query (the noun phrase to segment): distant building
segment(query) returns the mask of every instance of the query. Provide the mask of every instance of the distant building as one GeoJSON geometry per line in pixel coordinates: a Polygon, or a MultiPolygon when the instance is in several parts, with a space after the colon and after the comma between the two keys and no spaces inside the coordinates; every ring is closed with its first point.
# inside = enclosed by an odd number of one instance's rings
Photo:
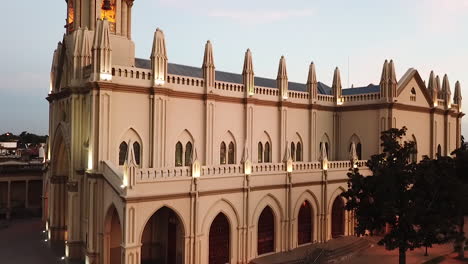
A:
{"type": "Polygon", "coordinates": [[[9,219],[13,217],[41,216],[42,212],[42,186],[43,162],[39,160],[23,161],[18,158],[15,159],[5,160],[0,159],[0,219],[3,218],[9,219]]]}
{"type": "MultiPolygon", "coordinates": [[[[460,84],[456,82],[453,96],[447,75],[440,78],[432,72],[426,85],[416,69],[408,69],[404,75],[397,79],[394,61],[384,61],[379,85],[343,89],[339,70],[335,68],[333,82],[330,86],[318,81],[314,64],[310,64],[306,83],[289,82],[285,57],[280,57],[277,79],[255,76],[251,50],[246,50],[242,74],[216,70],[212,43],[207,41],[201,68],[168,62],[165,37],[161,30],[156,29],[150,59],[135,58],[135,46],[131,37],[133,0],[68,0],[66,33],[54,53],[51,71],[50,109],[48,165],[44,178],[45,220],[51,240],[65,241],[67,255],[73,259],[85,259],[86,263],[121,264],[159,263],[196,264],[229,263],[245,264],[259,257],[351,234],[355,224],[353,214],[344,210],[344,201],[340,194],[347,189],[347,172],[350,167],[358,166],[365,175],[369,173],[364,160],[381,151],[380,133],[391,128],[408,127],[407,139],[417,142],[417,151],[412,158],[415,162],[425,155],[435,158],[437,153],[447,155],[460,144],[462,98],[460,84]]],[[[187,46],[191,39],[193,32],[187,32],[187,46]]],[[[135,1],[145,6],[148,1],[135,1]]]]}
{"type": "Polygon", "coordinates": [[[0,142],[0,155],[13,155],[15,154],[18,147],[18,143],[16,142],[0,142]]]}

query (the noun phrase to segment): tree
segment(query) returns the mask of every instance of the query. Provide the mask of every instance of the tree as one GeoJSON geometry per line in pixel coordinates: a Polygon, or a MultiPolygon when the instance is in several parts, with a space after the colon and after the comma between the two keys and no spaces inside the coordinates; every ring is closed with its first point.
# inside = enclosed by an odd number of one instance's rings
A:
{"type": "Polygon", "coordinates": [[[460,147],[450,154],[455,155],[454,162],[455,160],[455,174],[458,181],[459,195],[456,195],[455,200],[456,198],[457,207],[455,211],[455,217],[457,222],[458,230],[456,240],[456,244],[455,248],[459,254],[459,258],[464,259],[464,250],[466,242],[466,239],[464,231],[464,216],[468,214],[468,149],[468,145],[464,142],[464,138],[462,136],[460,147]]]}
{"type": "Polygon", "coordinates": [[[416,169],[415,183],[412,187],[416,215],[415,224],[420,242],[420,245],[426,247],[426,257],[428,247],[432,247],[433,244],[441,244],[450,241],[456,232],[456,225],[454,219],[454,213],[457,209],[456,198],[460,192],[458,180],[455,175],[454,162],[451,157],[439,157],[436,159],[430,159],[426,156],[423,160],[418,163],[416,169]]]}
{"type": "Polygon", "coordinates": [[[407,128],[403,127],[402,129],[392,129],[382,132],[381,138],[383,153],[372,156],[367,165],[373,174],[365,177],[359,173],[358,168],[352,168],[348,174],[348,190],[341,195],[347,199],[346,210],[354,210],[357,222],[356,233],[362,235],[375,230],[380,230],[389,224],[392,229],[378,243],[385,246],[389,250],[399,249],[399,264],[406,264],[406,250],[412,250],[420,245],[420,240],[415,226],[416,214],[414,200],[414,193],[411,188],[415,181],[415,172],[416,164],[409,162],[410,156],[414,151],[415,143],[410,141],[403,141],[407,128]]]}

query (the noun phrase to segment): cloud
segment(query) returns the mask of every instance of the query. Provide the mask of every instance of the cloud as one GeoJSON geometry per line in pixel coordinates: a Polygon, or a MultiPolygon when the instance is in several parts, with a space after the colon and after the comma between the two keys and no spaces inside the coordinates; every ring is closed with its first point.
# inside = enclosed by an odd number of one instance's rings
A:
{"type": "Polygon", "coordinates": [[[217,10],[209,11],[208,16],[213,17],[224,18],[232,20],[239,23],[248,24],[263,24],[275,22],[292,18],[305,17],[311,16],[313,13],[313,9],[307,9],[275,10],[260,11],[250,10],[226,10],[221,9],[217,10]]]}

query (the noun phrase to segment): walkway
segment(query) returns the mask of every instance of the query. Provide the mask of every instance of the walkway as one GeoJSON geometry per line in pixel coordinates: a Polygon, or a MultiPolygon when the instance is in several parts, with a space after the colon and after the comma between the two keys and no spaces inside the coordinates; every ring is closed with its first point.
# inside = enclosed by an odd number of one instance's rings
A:
{"type": "Polygon", "coordinates": [[[42,224],[41,219],[37,218],[25,219],[13,220],[9,225],[9,227],[0,227],[0,253],[1,259],[0,263],[5,264],[63,264],[68,262],[61,259],[60,253],[63,249],[63,247],[52,245],[48,242],[44,241],[45,237],[45,233],[42,232],[42,224]]]}

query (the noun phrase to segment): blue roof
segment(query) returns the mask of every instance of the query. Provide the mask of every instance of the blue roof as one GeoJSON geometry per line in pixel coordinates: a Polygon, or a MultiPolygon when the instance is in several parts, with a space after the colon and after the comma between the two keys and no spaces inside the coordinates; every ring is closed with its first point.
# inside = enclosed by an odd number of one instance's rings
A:
{"type": "MultiPolygon", "coordinates": [[[[203,78],[202,68],[172,63],[168,63],[168,73],[171,74],[199,78],[203,78]]],[[[242,74],[231,73],[217,70],[215,76],[217,81],[218,81],[242,84],[243,80],[242,74]]],[[[380,91],[380,86],[371,84],[365,87],[349,88],[341,90],[343,95],[351,95],[358,94],[375,93],[380,91]]],[[[264,87],[277,88],[277,80],[263,77],[255,77],[254,81],[256,85],[264,87]]],[[[289,82],[288,85],[289,90],[303,92],[307,92],[307,85],[305,84],[293,82],[289,82]]],[[[139,68],[151,69],[151,61],[146,59],[135,58],[135,66],[139,68]]],[[[331,87],[318,81],[318,94],[331,95],[331,87]]]]}

